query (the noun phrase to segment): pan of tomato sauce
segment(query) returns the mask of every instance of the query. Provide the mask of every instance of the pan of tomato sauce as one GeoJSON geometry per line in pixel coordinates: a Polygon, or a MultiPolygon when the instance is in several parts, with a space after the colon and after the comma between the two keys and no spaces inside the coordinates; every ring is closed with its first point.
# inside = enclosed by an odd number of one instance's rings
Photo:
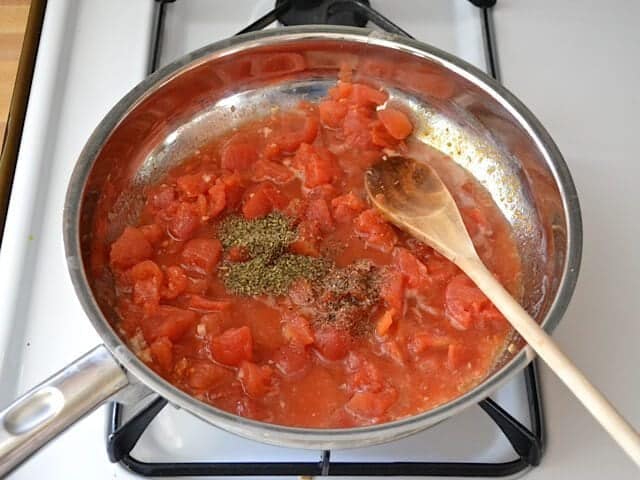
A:
{"type": "Polygon", "coordinates": [[[480,257],[502,283],[549,332],[557,324],[574,289],[581,251],[580,213],[572,180],[557,148],[539,122],[513,95],[465,62],[419,42],[366,30],[335,27],[305,27],[252,33],[205,47],[158,71],[128,93],[104,118],[88,141],[71,176],[63,218],[67,262],[79,301],[104,342],[0,412],[0,475],[12,469],[51,438],[111,397],[132,403],[152,392],[214,425],[250,439],[284,446],[319,449],[359,447],[394,440],[436,424],[488,396],[496,387],[526,366],[533,356],[499,312],[463,273],[436,252],[387,223],[368,201],[363,188],[366,169],[396,152],[431,162],[451,189],[480,257]]]}
{"type": "MultiPolygon", "coordinates": [[[[364,172],[391,151],[406,151],[414,127],[407,113],[387,105],[387,91],[351,80],[352,72],[344,68],[338,81],[319,102],[302,102],[290,109],[278,109],[265,118],[241,124],[229,133],[203,146],[144,191],[142,214],[109,245],[108,270],[115,280],[118,332],[149,367],[180,389],[222,410],[257,420],[296,427],[345,428],[387,422],[420,413],[455,398],[485,378],[512,338],[510,325],[466,275],[448,260],[385,221],[367,199],[364,190],[364,172]]],[[[520,286],[520,260],[506,221],[478,182],[461,173],[454,192],[479,252],[502,282],[516,294],[520,286]]]]}

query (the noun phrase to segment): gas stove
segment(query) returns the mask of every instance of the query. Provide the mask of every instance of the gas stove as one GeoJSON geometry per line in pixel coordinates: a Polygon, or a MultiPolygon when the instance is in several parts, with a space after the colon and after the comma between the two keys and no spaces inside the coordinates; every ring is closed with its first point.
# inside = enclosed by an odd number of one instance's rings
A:
{"type": "MultiPolygon", "coordinates": [[[[359,1],[242,0],[213,2],[206,0],[87,1],[49,0],[7,222],[0,257],[0,284],[6,288],[6,301],[0,305],[0,405],[6,405],[11,399],[99,342],[75,297],[66,269],[60,223],[66,184],[77,155],[96,124],[111,106],[146,75],[196,48],[241,32],[304,23],[357,24],[408,35],[454,54],[499,78],[501,69],[519,80],[515,66],[523,62],[494,26],[494,11],[517,18],[515,7],[488,1],[447,0],[359,1]],[[60,320],[64,321],[65,341],[51,341],[60,337],[60,320]],[[496,47],[505,45],[507,64],[496,47]]],[[[428,430],[393,443],[367,448],[325,452],[278,448],[238,438],[169,405],[162,398],[152,398],[137,406],[112,404],[87,417],[15,472],[11,478],[134,478],[134,474],[153,477],[203,476],[207,477],[260,476],[266,477],[338,475],[343,476],[514,477],[526,471],[544,471],[545,436],[541,384],[535,363],[484,402],[428,430]]],[[[513,27],[505,29],[510,40],[518,36],[513,27]]],[[[612,452],[615,467],[626,460],[612,452]]],[[[560,387],[552,382],[554,400],[560,387]]],[[[638,396],[637,383],[628,390],[638,396]]],[[[553,429],[548,440],[555,442],[553,429]]],[[[636,423],[640,412],[635,405],[636,423]]]]}

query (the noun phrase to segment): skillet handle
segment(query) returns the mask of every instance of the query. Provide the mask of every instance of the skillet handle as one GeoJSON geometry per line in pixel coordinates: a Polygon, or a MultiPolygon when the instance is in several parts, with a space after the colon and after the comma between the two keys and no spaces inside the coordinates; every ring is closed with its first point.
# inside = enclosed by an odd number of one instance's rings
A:
{"type": "Polygon", "coordinates": [[[6,475],[50,440],[100,405],[110,397],[128,384],[128,379],[123,370],[104,345],[101,344],[19,398],[0,413],[0,478],[6,475]]]}

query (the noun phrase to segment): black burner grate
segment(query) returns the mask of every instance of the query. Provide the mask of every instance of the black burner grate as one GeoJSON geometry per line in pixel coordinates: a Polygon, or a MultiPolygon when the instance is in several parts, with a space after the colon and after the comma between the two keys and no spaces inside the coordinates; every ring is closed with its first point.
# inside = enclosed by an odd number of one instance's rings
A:
{"type": "MultiPolygon", "coordinates": [[[[142,435],[157,415],[168,404],[165,399],[159,397],[123,424],[122,418],[123,407],[115,402],[111,406],[107,439],[107,450],[111,462],[119,462],[126,468],[140,475],[154,477],[209,476],[361,476],[369,477],[392,476],[502,477],[512,475],[539,464],[544,451],[545,441],[544,421],[537,368],[534,360],[525,370],[524,374],[531,428],[526,427],[491,399],[482,400],[479,405],[491,418],[509,441],[518,457],[513,461],[498,463],[446,462],[331,462],[331,451],[320,452],[318,462],[143,462],[132,456],[131,452],[142,435]]],[[[370,21],[386,31],[410,37],[408,33],[369,6],[369,0],[277,0],[275,8],[239,33],[260,30],[277,20],[286,25],[316,23],[364,26],[370,21]]],[[[488,72],[499,81],[499,73],[493,27],[490,10],[497,0],[469,0],[476,6],[482,9],[483,29],[488,72]]],[[[167,4],[176,0],[157,0],[149,68],[150,73],[158,68],[167,4]]]]}

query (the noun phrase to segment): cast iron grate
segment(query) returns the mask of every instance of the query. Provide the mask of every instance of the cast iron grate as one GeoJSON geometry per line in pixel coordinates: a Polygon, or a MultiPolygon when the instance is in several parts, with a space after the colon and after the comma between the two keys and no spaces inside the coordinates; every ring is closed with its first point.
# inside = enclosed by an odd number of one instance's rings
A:
{"type": "MultiPolygon", "coordinates": [[[[318,462],[144,462],[133,457],[131,453],[137,442],[157,415],[168,404],[164,398],[157,398],[126,422],[122,422],[123,406],[116,403],[111,404],[108,427],[107,450],[111,462],[119,462],[126,468],[140,475],[153,477],[207,476],[406,476],[489,477],[501,477],[513,475],[540,463],[545,447],[544,419],[537,368],[534,360],[525,370],[524,375],[531,428],[526,427],[489,397],[478,404],[491,418],[512,446],[517,458],[509,462],[491,463],[453,462],[331,462],[331,451],[321,451],[318,462]]],[[[369,0],[277,0],[274,9],[238,33],[260,30],[277,20],[286,25],[316,23],[363,26],[369,21],[390,32],[410,37],[408,33],[369,6],[369,0]]],[[[497,0],[468,0],[482,10],[484,43],[487,60],[487,71],[499,81],[499,74],[493,25],[490,10],[497,0]]],[[[149,68],[150,73],[157,69],[162,45],[163,27],[167,4],[176,0],[157,0],[149,68]]]]}

